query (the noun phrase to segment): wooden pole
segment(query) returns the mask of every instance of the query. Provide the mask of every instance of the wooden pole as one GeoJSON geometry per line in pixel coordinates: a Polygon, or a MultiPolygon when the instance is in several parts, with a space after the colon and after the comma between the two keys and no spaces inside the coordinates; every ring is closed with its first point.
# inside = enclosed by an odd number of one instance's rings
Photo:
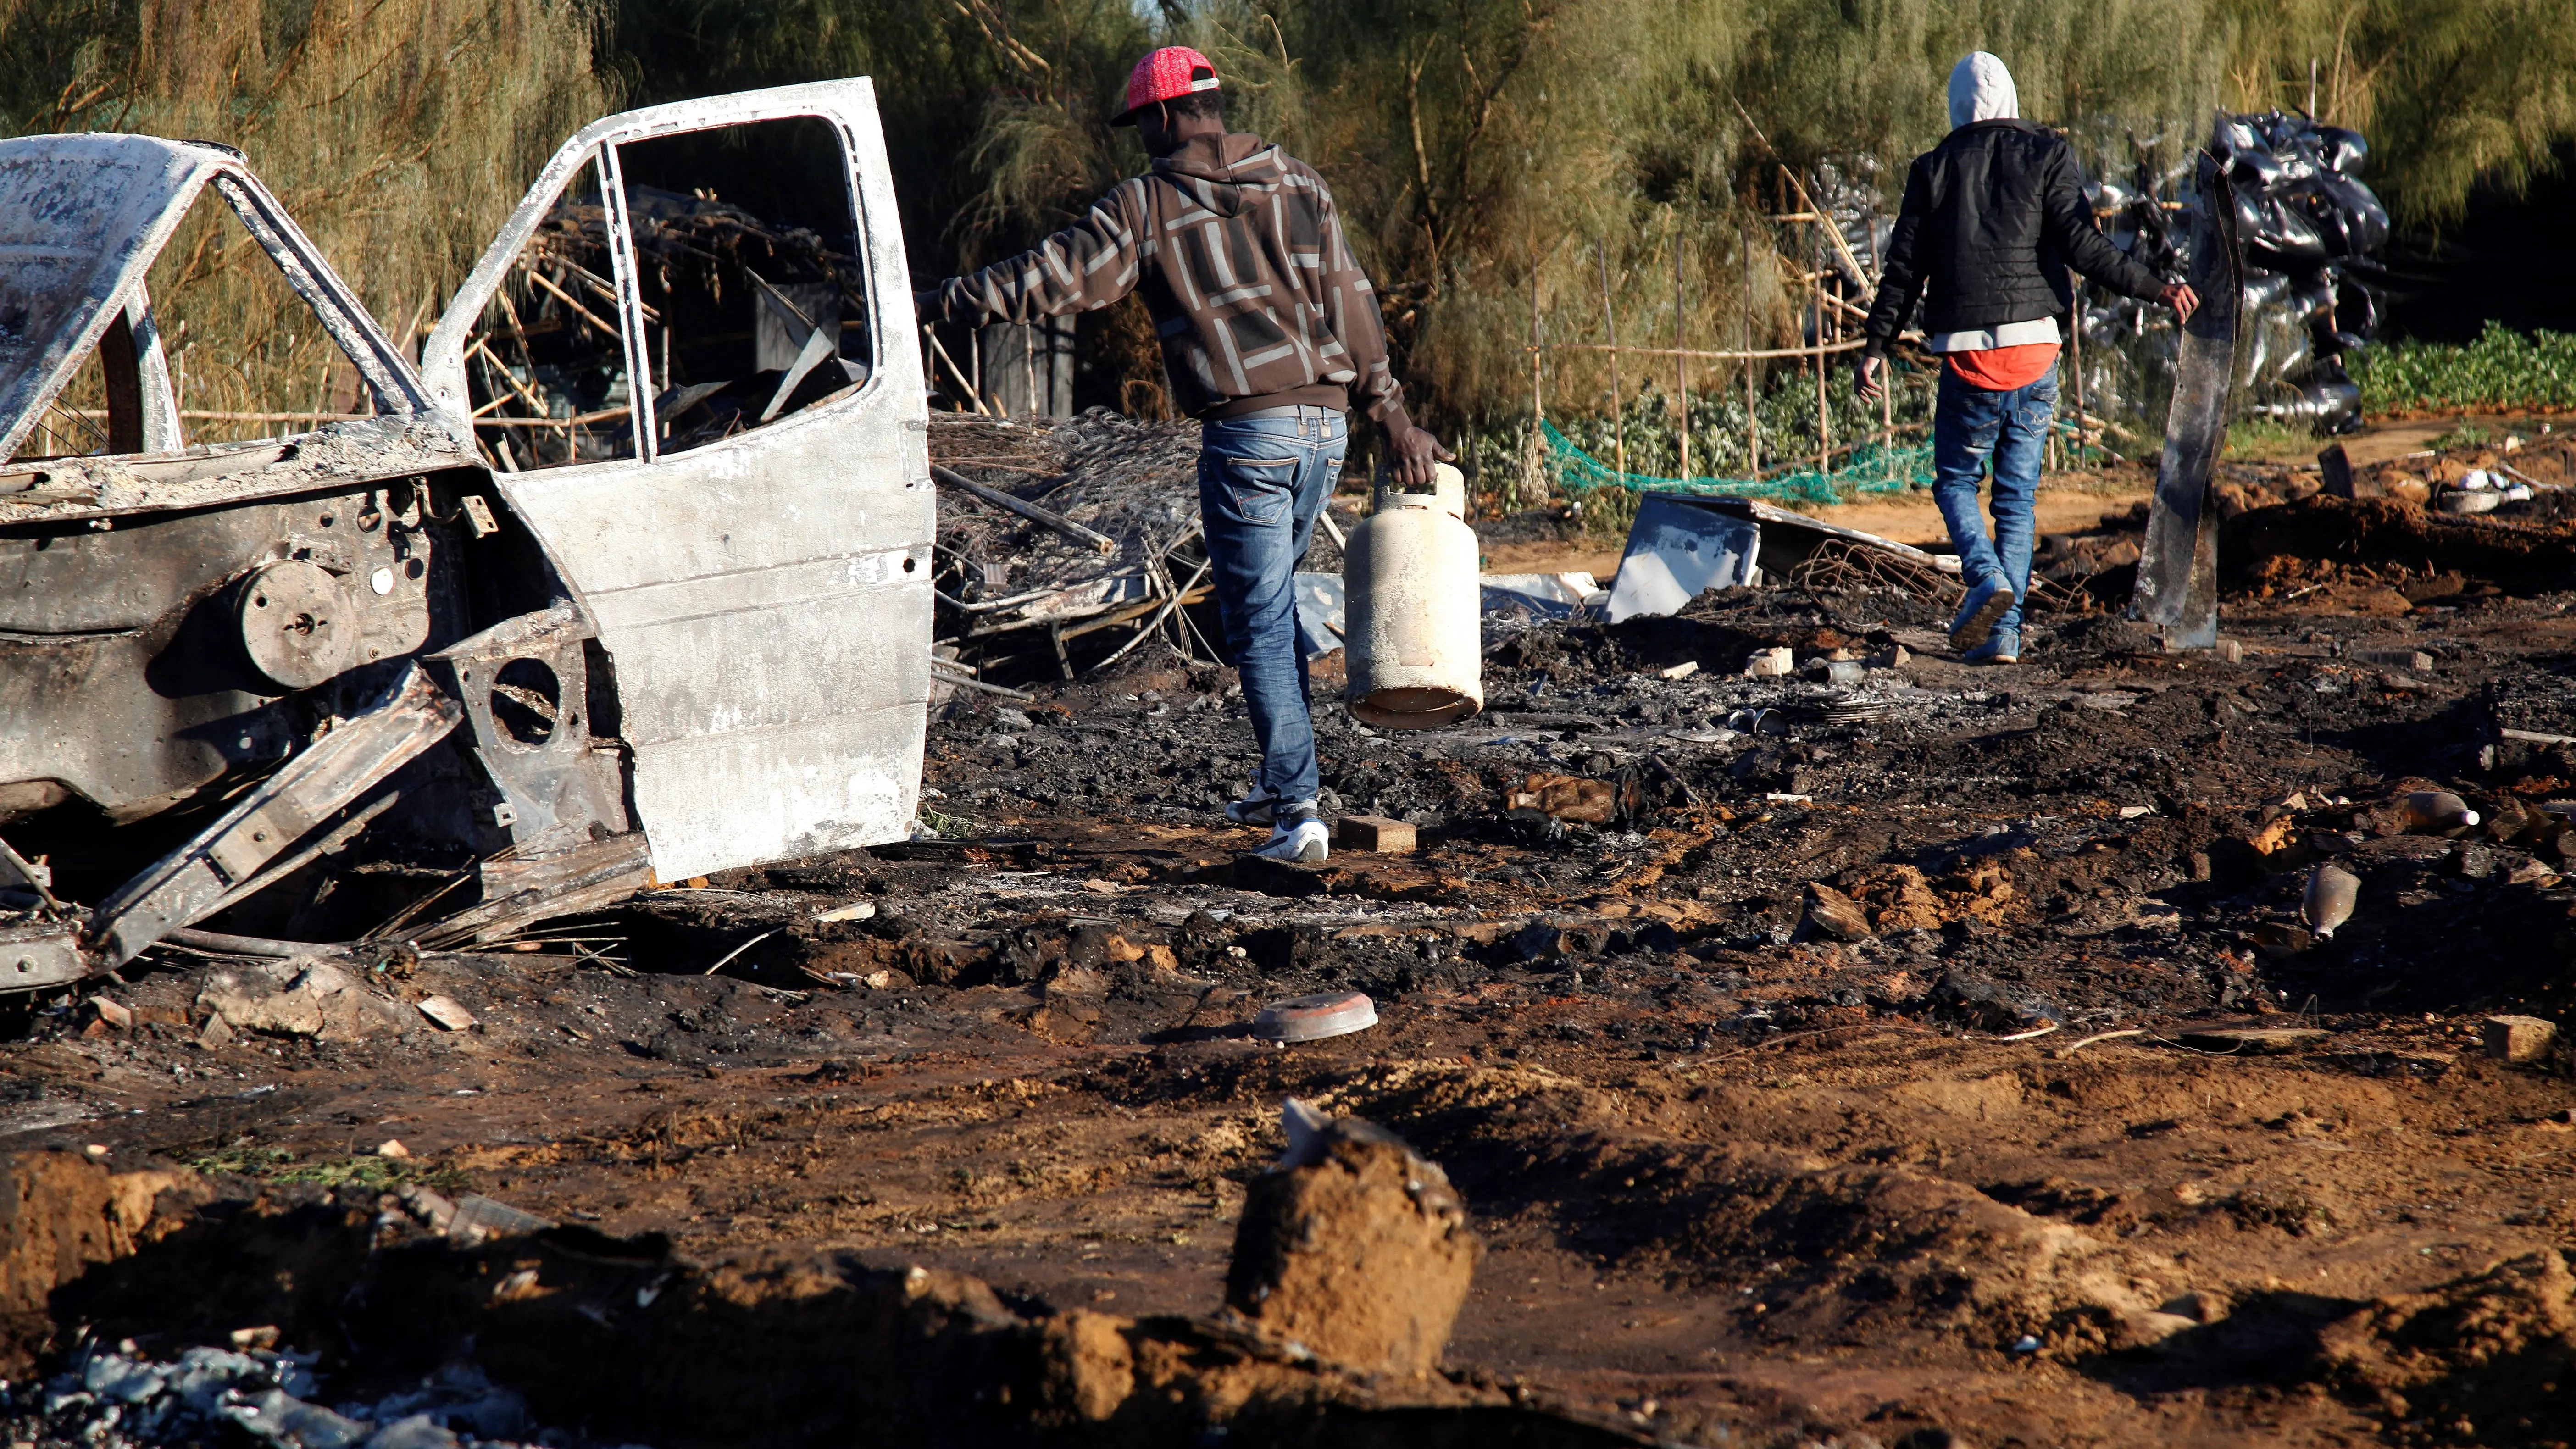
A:
{"type": "MultiPolygon", "coordinates": [[[[1831,440],[1826,356],[1822,350],[1829,342],[1831,310],[1826,301],[1822,237],[1817,228],[1824,223],[1811,223],[1809,232],[1811,256],[1809,268],[1815,299],[1815,331],[1818,350],[1814,362],[1819,433],[1819,476],[1830,474],[1831,440]]],[[[1784,180],[1788,174],[1785,165],[1782,170],[1784,180]]]]}
{"type": "Polygon", "coordinates": [[[1605,329],[1608,335],[1615,469],[1624,476],[1628,471],[1624,445],[1624,417],[1619,366],[1619,346],[1616,332],[1610,272],[1607,264],[1606,240],[1596,245],[1605,313],[1605,329]]]}
{"type": "Polygon", "coordinates": [[[1881,402],[1882,413],[1881,460],[1884,477],[1893,478],[1892,452],[1894,431],[1892,413],[1892,363],[1883,366],[1881,402]]]}
{"type": "Polygon", "coordinates": [[[1690,424],[1688,407],[1687,357],[1685,353],[1685,303],[1683,241],[1675,211],[1673,240],[1674,254],[1675,302],[1674,334],[1676,385],[1676,405],[1678,412],[1678,476],[1686,481],[1692,476],[1690,462],[1690,424]]]}
{"type": "Polygon", "coordinates": [[[2071,335],[2069,341],[2069,363],[2072,374],[2075,409],[2075,428],[2074,435],[2079,466],[2084,455],[2086,419],[2085,388],[2081,341],[2084,316],[2083,279],[2070,269],[2071,292],[2074,300],[2071,335]]]}
{"type": "MultiPolygon", "coordinates": [[[[1749,474],[1758,474],[1760,469],[1760,448],[1757,389],[1755,379],[1756,359],[1752,358],[1753,346],[1752,319],[1754,268],[1747,223],[1739,219],[1739,249],[1743,258],[1745,280],[1740,309],[1743,349],[1747,356],[1742,365],[1747,414],[1746,424],[1749,474]]],[[[1754,198],[1748,194],[1744,201],[1747,211],[1754,205],[1754,198]]]]}
{"type": "MultiPolygon", "coordinates": [[[[1542,457],[1545,446],[1543,388],[1544,341],[1541,323],[1540,260],[1533,233],[1530,244],[1530,269],[1533,417],[1531,433],[1531,456],[1534,462],[1542,457]]],[[[1512,485],[1511,506],[1516,510],[1529,504],[1519,496],[1519,481],[1517,475],[1512,485]]]]}
{"type": "MultiPolygon", "coordinates": [[[[1807,343],[1794,347],[1745,351],[1696,349],[1681,350],[1679,355],[1695,359],[1729,361],[1788,358],[1811,359],[1821,353],[1827,355],[1844,354],[1858,350],[1863,345],[1859,340],[1845,339],[1821,345],[1807,343]]],[[[1621,346],[1615,349],[1600,343],[1547,344],[1546,351],[1610,353],[1614,350],[1623,355],[1631,351],[1647,357],[1668,357],[1676,355],[1676,349],[1667,347],[1621,346]]]]}
{"type": "MultiPolygon", "coordinates": [[[[1820,352],[1814,359],[1814,368],[1819,429],[1819,473],[1829,472],[1829,457],[1831,450],[1830,418],[1828,409],[1827,368],[1825,356],[1820,352]]],[[[1819,308],[1818,326],[1820,333],[1825,325],[1821,308],[1819,308]]]]}

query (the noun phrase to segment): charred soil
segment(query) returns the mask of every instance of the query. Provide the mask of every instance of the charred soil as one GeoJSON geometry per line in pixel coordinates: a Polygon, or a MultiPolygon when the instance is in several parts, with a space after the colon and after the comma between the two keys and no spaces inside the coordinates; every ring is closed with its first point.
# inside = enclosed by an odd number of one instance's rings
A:
{"type": "MultiPolygon", "coordinates": [[[[2481,1050],[2487,1014],[2567,1019],[2575,986],[2575,793],[2576,640],[2564,524],[2450,520],[2395,499],[2326,500],[2278,475],[2239,498],[2226,532],[2234,661],[2164,654],[2084,590],[2122,564],[2119,528],[2053,543],[2071,602],[2034,620],[2019,668],[1978,671],[1949,658],[1940,607],[1898,593],[1736,589],[1663,620],[1518,623],[1489,641],[1486,715],[1442,734],[1382,738],[1319,706],[1329,810],[1412,822],[1417,849],[1298,867],[1250,861],[1218,810],[1250,777],[1251,739],[1229,671],[1152,649],[1026,706],[963,693],[935,711],[926,816],[940,837],[658,890],[522,953],[344,956],[324,976],[165,953],[105,1000],[38,1011],[0,1057],[0,1101],[23,1208],[8,1271],[17,1369],[114,1337],[160,1355],[266,1328],[355,1395],[470,1352],[550,1425],[649,1444],[945,1442],[1294,1443],[2568,1443],[2576,1417],[2576,1094],[2564,1045],[2512,1063],[2481,1050]],[[1439,1372],[1420,1379],[1283,1351],[1227,1284],[1240,1218],[1279,1215],[1280,1100],[1377,1123],[1441,1170],[1481,1248],[1439,1372]],[[1376,999],[1376,1028],[1283,1049],[1250,1034],[1268,1000],[1353,988],[1376,999]],[[402,1192],[494,1197],[556,1225],[474,1245],[424,1232],[402,1192]],[[1751,650],[1878,661],[1858,688],[1741,675],[1751,650]],[[2322,931],[2302,905],[2310,872],[2330,863],[2360,880],[2350,922],[2322,931]],[[2427,821],[2408,796],[2454,791],[2480,823],[2427,821]],[[332,1009],[351,990],[399,1010],[332,1009]]],[[[1465,1248],[1407,1250],[1456,1272],[1465,1248]]]]}

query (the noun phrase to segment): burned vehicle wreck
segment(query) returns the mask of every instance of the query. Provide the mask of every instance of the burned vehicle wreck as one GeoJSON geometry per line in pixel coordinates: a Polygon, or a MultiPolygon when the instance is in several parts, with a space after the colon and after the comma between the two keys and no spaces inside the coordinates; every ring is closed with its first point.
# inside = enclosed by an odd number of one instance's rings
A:
{"type": "Polygon", "coordinates": [[[562,145],[414,355],[374,320],[235,151],[211,144],[98,134],[0,142],[0,714],[0,993],[59,987],[114,969],[155,943],[377,939],[458,946],[614,900],[652,881],[903,837],[916,810],[929,684],[933,504],[907,273],[870,83],[854,79],[662,106],[601,119],[562,145]],[[192,283],[254,271],[275,294],[253,314],[280,365],[259,373],[212,338],[203,309],[172,322],[169,299],[192,283]],[[313,380],[289,405],[241,396],[242,379],[275,374],[313,380]]]}

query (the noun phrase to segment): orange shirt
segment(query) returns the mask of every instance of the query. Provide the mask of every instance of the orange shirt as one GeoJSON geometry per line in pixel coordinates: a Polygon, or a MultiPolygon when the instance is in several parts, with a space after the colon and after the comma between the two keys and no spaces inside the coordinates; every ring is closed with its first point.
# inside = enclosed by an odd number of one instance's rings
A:
{"type": "Polygon", "coordinates": [[[1945,353],[1950,369],[1963,381],[1984,390],[2007,391],[2026,386],[2044,376],[2055,363],[2061,343],[2047,342],[1977,351],[1945,353]]]}

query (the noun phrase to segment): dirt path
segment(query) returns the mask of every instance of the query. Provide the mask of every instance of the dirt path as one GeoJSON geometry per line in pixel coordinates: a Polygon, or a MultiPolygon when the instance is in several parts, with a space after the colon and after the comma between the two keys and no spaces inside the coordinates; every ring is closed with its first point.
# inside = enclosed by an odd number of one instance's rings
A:
{"type": "MultiPolygon", "coordinates": [[[[2043,480],[2037,511],[2039,533],[2082,533],[2152,497],[2152,467],[2128,471],[2052,474],[2043,480]]],[[[2510,415],[2382,420],[2340,441],[2357,468],[2392,461],[2430,448],[2436,440],[2472,424],[2499,438],[2510,432],[2536,438],[2543,427],[2564,432],[2569,420],[2510,415]]],[[[1920,546],[1947,544],[1947,529],[1927,492],[1910,492],[1806,509],[1820,520],[1920,546]]],[[[1616,573],[1621,551],[1618,545],[1581,539],[1493,543],[1486,548],[1485,571],[1499,573],[1588,571],[1605,584],[1616,573]]],[[[2291,461],[2305,462],[2306,451],[2291,461]]]]}
{"type": "MultiPolygon", "coordinates": [[[[2097,475],[2055,475],[2043,485],[2036,510],[2041,533],[2083,533],[2147,500],[2152,495],[2152,477],[2117,474],[2107,480],[2097,475]]],[[[1818,506],[1801,510],[1820,520],[1911,544],[1948,546],[1946,527],[1928,492],[1907,492],[1846,504],[1818,506]]],[[[1490,573],[1589,571],[1605,585],[1618,570],[1621,546],[1577,538],[1563,541],[1497,542],[1486,545],[1484,567],[1490,573]]]]}

